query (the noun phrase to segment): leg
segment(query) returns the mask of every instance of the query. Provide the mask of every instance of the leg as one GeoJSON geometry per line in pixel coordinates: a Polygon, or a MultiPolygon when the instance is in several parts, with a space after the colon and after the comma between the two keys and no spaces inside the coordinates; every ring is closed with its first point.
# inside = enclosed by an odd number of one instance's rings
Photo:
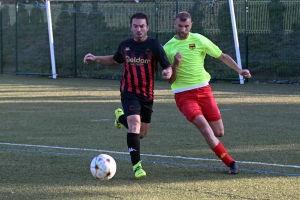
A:
{"type": "Polygon", "coordinates": [[[152,109],[153,105],[153,102],[151,101],[145,101],[141,109],[141,124],[140,135],[140,139],[144,138],[146,135],[149,129],[152,115],[153,111],[152,109]]]}
{"type": "MultiPolygon", "coordinates": [[[[141,98],[140,104],[141,106],[140,111],[140,115],[135,117],[135,120],[133,120],[133,122],[137,120],[139,119],[139,126],[135,127],[131,126],[132,122],[128,119],[127,118],[129,129],[133,132],[138,132],[139,130],[139,140],[145,137],[148,131],[150,124],[152,113],[153,101],[148,101],[150,100],[141,98]]],[[[134,165],[133,168],[134,173],[136,178],[141,178],[146,176],[146,172],[142,169],[141,161],[140,161],[134,165]]]]}
{"type": "Polygon", "coordinates": [[[207,86],[193,90],[175,94],[176,103],[179,109],[184,115],[190,121],[196,126],[203,136],[209,146],[222,161],[228,166],[230,166],[230,170],[229,173],[233,174],[237,174],[239,170],[234,170],[237,166],[234,160],[231,158],[222,144],[216,137],[220,137],[224,135],[224,129],[220,113],[216,102],[212,94],[211,88],[208,86],[207,86]]]}
{"type": "Polygon", "coordinates": [[[142,169],[140,154],[140,137],[139,137],[141,126],[141,106],[142,106],[141,102],[140,97],[134,94],[128,93],[122,93],[121,96],[122,105],[124,110],[124,115],[120,116],[119,120],[123,122],[123,124],[128,126],[127,137],[127,142],[128,150],[130,154],[133,167],[133,171],[135,175],[136,178],[141,178],[146,176],[146,172],[142,169]]]}
{"type": "MultiPolygon", "coordinates": [[[[140,139],[144,138],[146,135],[148,131],[150,126],[151,118],[153,111],[152,109],[153,105],[153,101],[146,100],[142,101],[142,106],[141,104],[139,115],[140,113],[141,122],[139,136],[140,134],[140,139]]],[[[120,108],[119,108],[115,110],[115,117],[116,115],[115,124],[116,128],[120,129],[122,126],[123,125],[128,129],[129,129],[128,122],[128,120],[125,115],[122,109],[120,108]]],[[[129,132],[131,131],[129,130],[128,130],[129,132]]]]}
{"type": "Polygon", "coordinates": [[[201,133],[205,139],[210,148],[213,148],[217,146],[219,142],[219,141],[215,136],[213,131],[209,124],[206,120],[203,115],[200,115],[196,117],[192,122],[198,129],[201,133]]]}
{"type": "MultiPolygon", "coordinates": [[[[239,169],[237,164],[234,159],[230,157],[230,156],[221,142],[216,137],[213,130],[210,126],[208,122],[206,120],[203,115],[198,115],[192,123],[197,127],[202,134],[205,139],[207,143],[210,147],[215,153],[230,169],[228,173],[231,174],[238,174],[239,169]]],[[[212,123],[216,125],[218,124],[222,124],[223,123],[219,121],[221,120],[219,120],[212,123]]]]}
{"type": "Polygon", "coordinates": [[[131,115],[127,117],[128,125],[127,140],[127,144],[129,152],[131,157],[132,165],[134,165],[138,163],[141,159],[140,158],[140,141],[139,137],[140,123],[140,116],[138,115],[131,115]]]}
{"type": "Polygon", "coordinates": [[[138,115],[134,114],[136,115],[131,115],[127,117],[128,131],[128,133],[133,133],[138,134],[140,133],[141,123],[140,119],[140,115],[138,115]]]}
{"type": "MultiPolygon", "coordinates": [[[[115,120],[115,127],[119,129],[124,125],[128,130],[129,128],[128,123],[127,119],[128,120],[125,116],[122,110],[122,109],[119,108],[115,110],[116,119],[115,120]]],[[[140,139],[144,138],[146,135],[149,129],[150,125],[150,123],[141,122],[140,130],[139,135],[140,139]]],[[[128,131],[130,132],[129,129],[128,131]]]]}
{"type": "Polygon", "coordinates": [[[224,126],[222,120],[222,119],[219,120],[211,122],[208,122],[213,131],[213,132],[216,137],[220,137],[224,136],[224,126]]]}
{"type": "Polygon", "coordinates": [[[141,178],[146,176],[146,172],[142,169],[140,154],[140,136],[139,138],[141,125],[140,119],[140,115],[131,115],[127,117],[128,127],[127,140],[127,144],[128,148],[130,154],[133,167],[133,171],[135,175],[136,178],[141,178]]]}
{"type": "Polygon", "coordinates": [[[142,139],[146,136],[146,135],[149,129],[150,125],[150,123],[147,123],[141,122],[141,127],[139,136],[141,140],[142,139]]]}

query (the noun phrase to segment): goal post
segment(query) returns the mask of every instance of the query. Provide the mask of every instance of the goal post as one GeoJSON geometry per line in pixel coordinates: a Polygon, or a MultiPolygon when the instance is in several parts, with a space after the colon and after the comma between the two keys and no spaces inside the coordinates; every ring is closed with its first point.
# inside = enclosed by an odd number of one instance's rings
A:
{"type": "Polygon", "coordinates": [[[46,0],[46,9],[47,21],[48,27],[49,43],[50,53],[51,61],[52,77],[50,76],[49,78],[55,79],[57,78],[56,67],[55,59],[54,46],[53,32],[52,25],[52,20],[51,11],[50,0],[46,0]]]}
{"type": "MultiPolygon", "coordinates": [[[[230,11],[231,21],[233,33],[235,49],[237,61],[237,63],[240,69],[242,69],[241,57],[240,53],[239,44],[238,36],[236,24],[235,14],[233,0],[227,0],[229,1],[229,5],[230,11]]],[[[240,75],[239,76],[239,80],[240,84],[244,84],[244,77],[240,75]]]]}

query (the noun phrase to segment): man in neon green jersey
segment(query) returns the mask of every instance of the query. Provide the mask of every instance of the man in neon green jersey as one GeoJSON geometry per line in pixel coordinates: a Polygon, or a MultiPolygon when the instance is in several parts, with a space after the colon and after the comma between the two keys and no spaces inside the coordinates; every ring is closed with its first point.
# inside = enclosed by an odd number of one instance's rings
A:
{"type": "Polygon", "coordinates": [[[230,168],[228,174],[239,174],[239,168],[237,163],[228,153],[217,137],[222,137],[224,134],[224,128],[221,115],[209,84],[211,76],[204,68],[204,61],[206,54],[218,59],[241,75],[247,78],[251,77],[249,70],[244,70],[240,69],[235,61],[228,55],[223,53],[217,46],[204,36],[197,33],[191,33],[192,23],[190,14],[186,12],[180,12],[175,18],[174,24],[177,34],[165,44],[164,49],[171,63],[181,63],[177,67],[173,68],[173,73],[171,77],[167,82],[170,83],[178,109],[183,113],[186,118],[196,126],[203,136],[209,146],[224,163],[224,164],[230,168]]]}

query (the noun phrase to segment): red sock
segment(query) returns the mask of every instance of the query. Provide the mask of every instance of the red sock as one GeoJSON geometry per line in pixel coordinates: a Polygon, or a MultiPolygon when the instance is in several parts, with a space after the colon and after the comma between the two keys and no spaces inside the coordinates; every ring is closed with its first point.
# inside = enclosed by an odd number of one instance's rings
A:
{"type": "Polygon", "coordinates": [[[213,148],[212,149],[219,158],[224,162],[226,166],[230,166],[230,165],[234,160],[234,159],[230,157],[228,153],[221,142],[219,142],[217,146],[213,148]]]}

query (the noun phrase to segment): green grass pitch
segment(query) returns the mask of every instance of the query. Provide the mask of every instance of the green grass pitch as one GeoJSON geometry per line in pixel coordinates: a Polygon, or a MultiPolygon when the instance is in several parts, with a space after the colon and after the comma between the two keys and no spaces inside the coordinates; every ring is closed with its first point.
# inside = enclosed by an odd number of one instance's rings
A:
{"type": "Polygon", "coordinates": [[[155,96],[154,111],[150,129],[146,138],[141,141],[143,167],[147,173],[147,178],[140,180],[134,180],[130,158],[127,151],[125,127],[118,130],[114,127],[114,109],[121,107],[119,92],[119,81],[111,80],[58,78],[54,80],[37,76],[20,76],[0,75],[0,200],[23,200],[44,199],[48,200],[133,199],[147,200],[218,199],[299,199],[300,171],[300,125],[299,121],[300,89],[297,85],[248,84],[241,85],[222,82],[211,84],[223,118],[225,129],[225,136],[220,139],[232,157],[238,161],[241,169],[239,175],[227,175],[228,168],[223,165],[209,148],[196,128],[183,117],[176,107],[169,85],[165,82],[156,81],[155,86],[155,96]],[[110,181],[99,181],[92,177],[89,168],[92,158],[99,153],[107,153],[117,161],[117,173],[110,181]]]}

